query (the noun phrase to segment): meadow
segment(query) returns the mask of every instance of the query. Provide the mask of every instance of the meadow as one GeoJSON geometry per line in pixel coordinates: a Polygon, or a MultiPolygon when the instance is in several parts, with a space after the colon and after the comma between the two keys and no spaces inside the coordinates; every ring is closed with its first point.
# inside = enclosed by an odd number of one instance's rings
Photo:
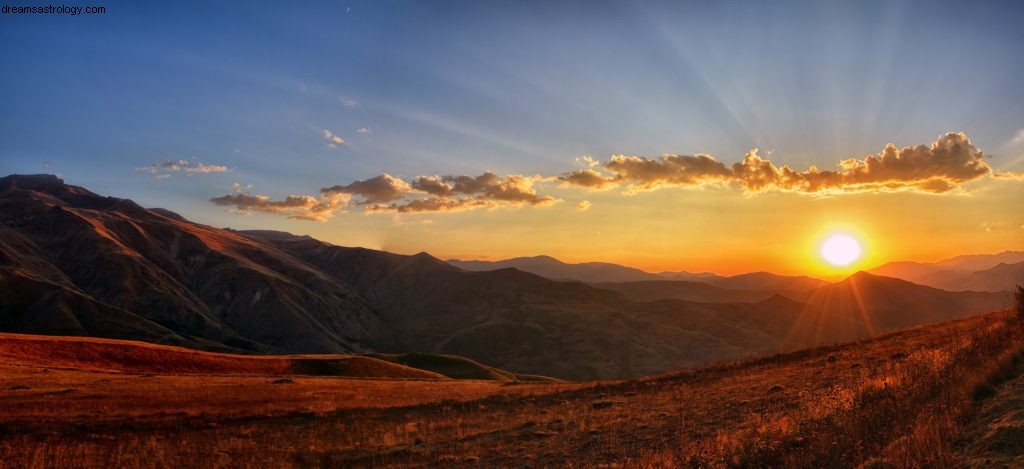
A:
{"type": "Polygon", "coordinates": [[[0,355],[0,460],[10,467],[77,466],[246,466],[320,466],[547,465],[581,467],[823,467],[894,467],[954,465],[968,419],[981,402],[1016,373],[1024,345],[1024,329],[1014,313],[996,312],[936,325],[915,328],[871,340],[627,380],[568,383],[392,378],[365,379],[256,373],[246,368],[242,374],[154,373],[103,370],[99,363],[72,367],[33,363],[9,351],[0,355]]]}

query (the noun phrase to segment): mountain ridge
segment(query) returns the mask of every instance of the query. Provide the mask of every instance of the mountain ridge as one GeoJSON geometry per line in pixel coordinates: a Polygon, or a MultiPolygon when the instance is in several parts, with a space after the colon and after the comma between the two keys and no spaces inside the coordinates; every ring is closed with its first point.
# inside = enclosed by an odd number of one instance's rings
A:
{"type": "MultiPolygon", "coordinates": [[[[767,281],[780,282],[753,293],[700,284],[694,288],[720,296],[714,301],[692,297],[632,298],[619,291],[576,281],[561,282],[512,268],[468,272],[424,253],[403,255],[356,247],[337,246],[310,237],[269,230],[234,231],[198,224],[164,210],[147,210],[129,200],[101,196],[51,176],[10,176],[0,179],[0,331],[118,338],[236,353],[358,353],[455,355],[510,372],[576,379],[628,377],[809,346],[863,338],[884,330],[840,305],[814,301],[820,280],[757,273],[722,279],[764,286],[767,281]]],[[[943,308],[942,317],[968,314],[1003,301],[997,294],[958,298],[897,283],[889,288],[906,289],[943,308]]],[[[902,327],[923,322],[879,299],[870,321],[902,327]]]]}

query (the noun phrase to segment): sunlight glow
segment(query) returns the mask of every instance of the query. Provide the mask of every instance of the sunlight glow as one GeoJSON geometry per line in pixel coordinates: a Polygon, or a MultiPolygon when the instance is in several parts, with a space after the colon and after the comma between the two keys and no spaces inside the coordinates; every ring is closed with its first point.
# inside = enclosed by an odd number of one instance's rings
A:
{"type": "Polygon", "coordinates": [[[821,256],[829,263],[836,266],[846,266],[858,259],[861,255],[861,247],[859,242],[851,236],[843,234],[838,234],[830,237],[825,241],[821,247],[821,256]]]}

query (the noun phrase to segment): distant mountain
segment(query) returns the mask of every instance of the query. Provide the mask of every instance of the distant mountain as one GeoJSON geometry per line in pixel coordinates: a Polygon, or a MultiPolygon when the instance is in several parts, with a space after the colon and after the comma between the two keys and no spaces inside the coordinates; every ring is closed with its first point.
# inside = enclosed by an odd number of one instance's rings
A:
{"type": "Polygon", "coordinates": [[[913,283],[900,279],[873,275],[865,272],[859,272],[839,282],[823,286],[797,297],[803,301],[841,317],[862,318],[874,331],[899,329],[916,325],[943,321],[973,313],[1009,307],[1008,296],[1004,293],[968,292],[951,292],[913,283]]]}
{"type": "Polygon", "coordinates": [[[713,273],[707,272],[693,273],[684,271],[676,272],[666,271],[657,273],[658,276],[665,280],[672,280],[691,281],[700,282],[720,277],[719,275],[713,273]]]}
{"type": "Polygon", "coordinates": [[[658,275],[646,272],[638,269],[610,263],[592,262],[575,264],[565,263],[549,256],[536,256],[532,257],[520,257],[497,261],[481,261],[471,260],[467,261],[452,259],[446,262],[467,271],[490,271],[507,268],[513,268],[554,280],[566,280],[592,283],[611,282],[626,282],[664,279],[658,275]]]}
{"type": "Polygon", "coordinates": [[[967,273],[957,272],[944,272],[940,274],[933,274],[926,276],[923,280],[926,284],[953,291],[1008,291],[1017,285],[1024,285],[1024,261],[1012,264],[1002,263],[990,268],[967,273]]]}
{"type": "MultiPolygon", "coordinates": [[[[561,282],[511,268],[471,273],[423,253],[411,256],[328,244],[309,237],[273,231],[235,231],[196,224],[165,210],[147,210],[129,200],[101,196],[48,175],[0,177],[0,331],[129,339],[208,350],[268,353],[376,353],[398,362],[423,359],[419,352],[435,356],[458,356],[509,372],[575,379],[627,377],[818,344],[862,338],[885,327],[901,327],[989,307],[1000,294],[959,295],[897,281],[875,289],[825,285],[801,295],[800,290],[819,281],[761,273],[722,279],[743,286],[760,286],[759,291],[732,291],[721,285],[686,285],[706,302],[684,301],[678,295],[646,302],[642,291],[613,291],[577,282],[561,282]],[[854,297],[870,311],[850,309],[854,297]],[[736,295],[736,302],[716,302],[728,295],[736,295]],[[775,295],[770,289],[787,290],[786,296],[775,295]]],[[[461,374],[467,362],[430,358],[430,365],[461,374]]],[[[620,273],[631,269],[597,264],[595,271],[620,273]]]]}
{"type": "Polygon", "coordinates": [[[702,280],[711,285],[722,288],[740,290],[766,291],[777,292],[795,292],[811,290],[828,284],[828,282],[805,276],[786,276],[774,274],[767,272],[756,272],[725,277],[702,280]]]}
{"type": "Polygon", "coordinates": [[[725,277],[711,273],[665,272],[654,274],[637,269],[616,264],[596,262],[573,264],[563,262],[549,256],[513,258],[499,261],[466,261],[451,259],[448,263],[465,270],[476,271],[490,271],[505,268],[513,268],[545,277],[554,280],[569,280],[597,284],[601,283],[655,281],[673,280],[705,283],[719,288],[773,292],[810,290],[828,282],[803,276],[783,276],[765,272],[757,272],[725,277]]]}
{"type": "Polygon", "coordinates": [[[978,275],[975,280],[970,279],[973,273],[992,269],[1002,264],[1019,264],[1024,262],[1024,251],[1006,251],[996,254],[963,255],[932,263],[903,261],[891,262],[869,270],[871,274],[898,278],[934,287],[959,291],[999,291],[1009,289],[1014,283],[1006,277],[1001,277],[1000,274],[1012,274],[1012,268],[1004,268],[993,273],[978,275]]]}

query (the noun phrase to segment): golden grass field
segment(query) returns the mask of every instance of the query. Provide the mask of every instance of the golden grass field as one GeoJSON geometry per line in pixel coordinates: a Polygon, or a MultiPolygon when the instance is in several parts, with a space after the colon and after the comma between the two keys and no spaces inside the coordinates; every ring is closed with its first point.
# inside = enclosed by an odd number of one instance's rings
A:
{"type": "Polygon", "coordinates": [[[178,349],[92,339],[95,344],[122,349],[121,355],[95,355],[87,359],[41,358],[63,338],[0,336],[0,459],[5,467],[329,466],[333,467],[426,466],[727,467],[731,466],[866,467],[946,466],[981,461],[962,451],[983,452],[963,440],[981,400],[997,392],[996,384],[1012,377],[1024,347],[1024,328],[1011,312],[996,312],[937,325],[915,328],[871,340],[629,380],[574,383],[538,383],[409,378],[361,378],[293,375],[280,363],[296,357],[243,357],[195,352],[209,364],[178,349]],[[168,357],[161,371],[147,371],[147,360],[125,365],[134,351],[168,357]],[[205,373],[201,366],[215,366],[216,372],[205,373]],[[182,363],[180,371],[167,363],[182,363]]]}

